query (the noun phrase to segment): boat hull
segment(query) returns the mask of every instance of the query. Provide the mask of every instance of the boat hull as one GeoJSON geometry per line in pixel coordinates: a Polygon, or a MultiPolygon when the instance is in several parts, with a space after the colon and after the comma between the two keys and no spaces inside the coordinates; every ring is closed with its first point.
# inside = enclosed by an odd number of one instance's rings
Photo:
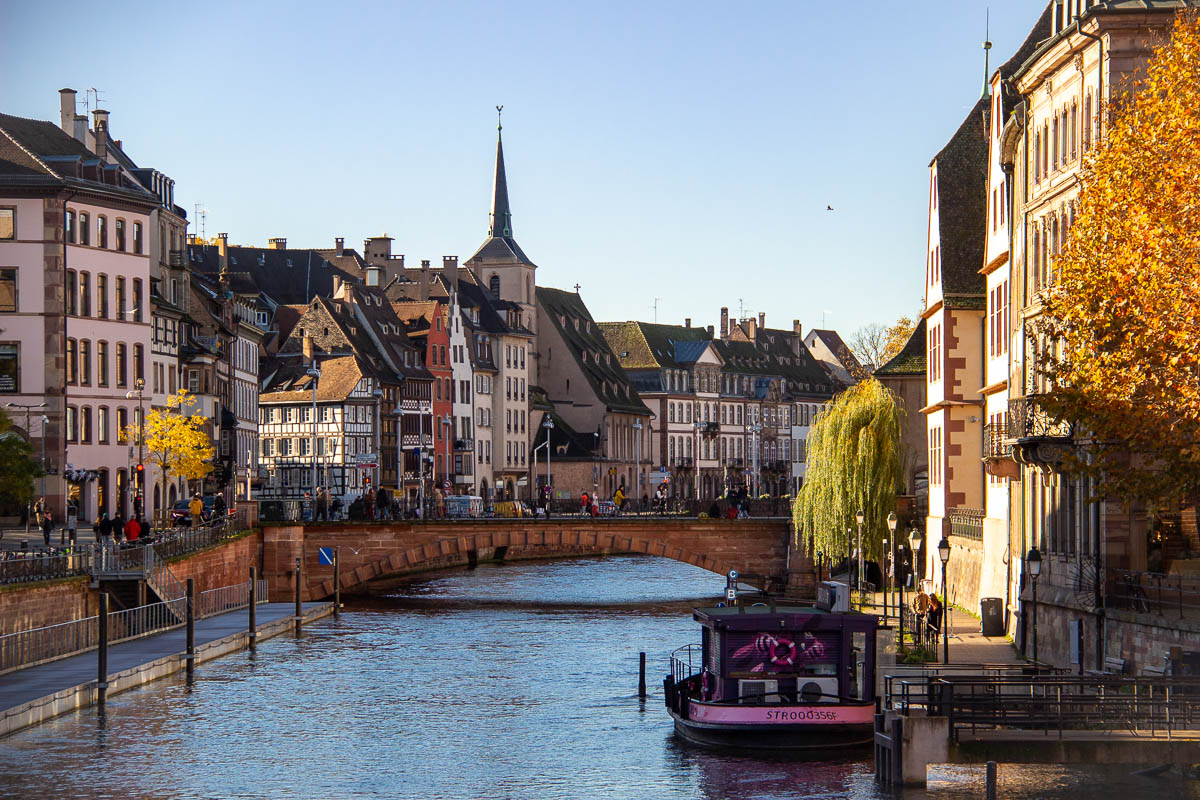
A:
{"type": "Polygon", "coordinates": [[[689,742],[701,745],[726,749],[804,751],[819,755],[829,755],[841,751],[869,746],[874,738],[873,706],[837,706],[729,705],[702,703],[691,701],[686,719],[673,709],[669,709],[677,734],[689,742]]]}

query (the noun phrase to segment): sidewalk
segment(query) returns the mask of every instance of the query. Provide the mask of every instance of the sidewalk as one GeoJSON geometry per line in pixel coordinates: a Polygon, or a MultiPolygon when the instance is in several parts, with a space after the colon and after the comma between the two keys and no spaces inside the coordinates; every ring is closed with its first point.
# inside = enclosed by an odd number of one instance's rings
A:
{"type": "MultiPolygon", "coordinates": [[[[958,607],[952,607],[950,613],[950,637],[949,644],[950,664],[1021,664],[1026,662],[1006,636],[986,637],[981,634],[980,620],[958,607]]],[[[899,595],[893,591],[888,602],[888,625],[897,625],[895,604],[899,595]]],[[[875,592],[876,614],[883,615],[883,592],[875,592]]],[[[936,662],[931,662],[930,666],[942,664],[943,646],[939,643],[936,662]]]]}
{"type": "MultiPolygon", "coordinates": [[[[95,702],[98,653],[93,650],[74,656],[0,675],[0,736],[95,702]]],[[[162,633],[113,645],[108,650],[109,695],[153,681],[184,668],[186,629],[180,627],[162,633]]],[[[196,664],[247,646],[248,610],[242,609],[195,621],[196,664]]],[[[266,603],[257,606],[256,619],[259,640],[292,630],[294,603],[266,603]]],[[[302,603],[305,624],[332,613],[332,603],[302,603]]]]}

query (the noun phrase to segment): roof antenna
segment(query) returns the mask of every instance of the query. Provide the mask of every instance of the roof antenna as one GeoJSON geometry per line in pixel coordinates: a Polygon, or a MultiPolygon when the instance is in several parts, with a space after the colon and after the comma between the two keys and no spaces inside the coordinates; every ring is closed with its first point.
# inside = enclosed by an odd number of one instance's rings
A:
{"type": "Polygon", "coordinates": [[[826,324],[826,316],[832,314],[832,311],[828,310],[823,310],[822,315],[822,328],[823,330],[827,329],[826,324]]]}
{"type": "Polygon", "coordinates": [[[990,8],[986,10],[985,19],[985,39],[982,45],[985,52],[985,67],[981,99],[990,97],[990,87],[989,80],[990,74],[989,63],[990,51],[992,44],[989,37],[990,33],[990,8]]]}
{"type": "Polygon", "coordinates": [[[654,313],[654,322],[657,323],[657,312],[658,304],[663,299],[655,296],[652,308],[654,313]]]}

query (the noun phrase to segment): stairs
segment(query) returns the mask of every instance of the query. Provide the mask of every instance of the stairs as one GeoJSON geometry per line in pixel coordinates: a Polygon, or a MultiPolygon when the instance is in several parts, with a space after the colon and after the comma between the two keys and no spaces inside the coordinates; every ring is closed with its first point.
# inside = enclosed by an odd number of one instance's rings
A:
{"type": "Polygon", "coordinates": [[[171,615],[181,624],[186,618],[186,587],[157,556],[152,545],[146,545],[142,547],[122,550],[114,548],[98,548],[92,562],[92,587],[108,592],[119,608],[128,609],[156,602],[165,603],[171,615]]]}

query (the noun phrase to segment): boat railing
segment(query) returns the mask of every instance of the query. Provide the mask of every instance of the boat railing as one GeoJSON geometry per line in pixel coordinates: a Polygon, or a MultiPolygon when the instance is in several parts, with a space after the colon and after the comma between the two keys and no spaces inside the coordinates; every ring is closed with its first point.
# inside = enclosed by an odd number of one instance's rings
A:
{"type": "Polygon", "coordinates": [[[703,649],[701,644],[696,643],[683,646],[672,652],[670,657],[673,680],[678,683],[699,673],[703,666],[703,649]]]}

